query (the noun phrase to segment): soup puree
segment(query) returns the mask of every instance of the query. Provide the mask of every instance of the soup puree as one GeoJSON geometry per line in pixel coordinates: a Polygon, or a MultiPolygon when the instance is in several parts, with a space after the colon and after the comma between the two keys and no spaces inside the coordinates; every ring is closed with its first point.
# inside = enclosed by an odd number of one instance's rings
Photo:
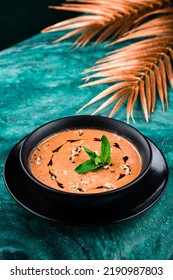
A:
{"type": "Polygon", "coordinates": [[[119,188],[133,181],[140,173],[142,165],[140,155],[134,146],[127,140],[111,132],[97,129],[76,129],[72,130],[67,130],[53,135],[39,143],[35,149],[31,153],[29,160],[29,165],[31,172],[36,179],[49,187],[66,192],[83,193],[95,193],[108,191],[119,188]],[[104,134],[107,137],[111,146],[111,160],[109,165],[102,167],[93,171],[90,171],[84,174],[79,174],[74,170],[78,165],[89,159],[88,154],[81,148],[84,146],[99,154],[100,154],[101,138],[104,134]]]}

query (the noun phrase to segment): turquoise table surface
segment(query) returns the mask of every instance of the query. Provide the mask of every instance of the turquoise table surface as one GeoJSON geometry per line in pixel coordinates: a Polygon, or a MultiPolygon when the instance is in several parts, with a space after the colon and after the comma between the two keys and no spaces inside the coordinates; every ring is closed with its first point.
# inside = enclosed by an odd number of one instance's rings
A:
{"type": "MultiPolygon", "coordinates": [[[[148,124],[145,122],[140,103],[135,105],[135,117],[136,123],[129,123],[134,127],[138,129],[161,149],[167,161],[169,169],[169,177],[167,185],[162,197],[151,208],[139,215],[124,222],[100,226],[83,227],[60,224],[40,218],[26,210],[13,199],[7,190],[1,175],[0,188],[0,259],[38,259],[47,260],[51,259],[64,260],[90,259],[94,260],[155,259],[173,259],[173,170],[172,166],[173,160],[173,90],[168,86],[170,109],[163,113],[159,99],[155,111],[152,115],[148,124]]],[[[105,55],[106,51],[103,44],[93,47],[91,42],[87,47],[73,51],[68,49],[72,46],[73,39],[69,39],[56,45],[51,42],[60,35],[54,34],[38,34],[38,35],[0,52],[0,125],[1,129],[0,140],[0,167],[2,176],[5,159],[14,145],[21,139],[43,123],[62,117],[75,115],[76,111],[97,94],[107,87],[107,85],[79,88],[82,83],[82,72],[87,68],[93,66],[95,61],[105,55]]],[[[125,104],[123,105],[113,117],[126,122],[125,104]]],[[[93,104],[80,114],[91,114],[99,104],[93,104]]],[[[111,108],[107,108],[99,114],[107,116],[111,108]]]]}

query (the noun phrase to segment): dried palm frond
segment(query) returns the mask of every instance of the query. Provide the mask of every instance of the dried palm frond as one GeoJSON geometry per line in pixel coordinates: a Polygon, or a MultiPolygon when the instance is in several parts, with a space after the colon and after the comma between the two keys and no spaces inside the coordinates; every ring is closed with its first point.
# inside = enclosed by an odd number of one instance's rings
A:
{"type": "Polygon", "coordinates": [[[78,34],[79,36],[74,43],[77,47],[81,46],[82,47],[86,45],[91,39],[96,37],[95,43],[99,43],[104,41],[104,40],[109,38],[113,43],[116,38],[120,38],[124,33],[129,31],[135,26],[139,24],[137,20],[148,12],[167,6],[170,6],[170,0],[137,0],[139,1],[131,0],[76,0],[74,1],[70,0],[66,0],[66,2],[75,2],[73,3],[66,3],[61,6],[48,6],[51,8],[59,10],[70,11],[87,14],[86,15],[78,16],[74,18],[63,21],[50,26],[42,30],[42,32],[55,32],[65,30],[73,30],[56,40],[55,39],[54,44],[70,37],[78,34]]]}
{"type": "Polygon", "coordinates": [[[122,38],[118,40],[119,42],[131,39],[148,38],[129,45],[123,48],[113,51],[106,57],[98,61],[97,65],[85,71],[86,73],[93,72],[95,73],[85,78],[88,82],[89,79],[97,79],[83,85],[84,86],[91,86],[111,82],[116,83],[100,93],[78,111],[79,112],[89,105],[113,93],[114,94],[98,108],[93,114],[98,112],[107,106],[114,102],[116,102],[109,116],[111,117],[125,100],[127,100],[127,121],[129,122],[130,116],[134,121],[133,112],[134,105],[138,97],[140,98],[146,121],[148,122],[151,112],[155,110],[156,94],[158,92],[162,105],[162,109],[168,106],[167,81],[168,79],[173,89],[173,72],[171,58],[173,61],[173,8],[166,8],[148,14],[142,17],[146,19],[149,16],[157,16],[130,31],[122,38]]]}

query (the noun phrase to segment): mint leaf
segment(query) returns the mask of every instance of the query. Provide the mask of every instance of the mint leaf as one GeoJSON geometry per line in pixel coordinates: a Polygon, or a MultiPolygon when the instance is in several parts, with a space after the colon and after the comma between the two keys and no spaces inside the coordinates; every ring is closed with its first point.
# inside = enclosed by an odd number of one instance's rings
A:
{"type": "Polygon", "coordinates": [[[102,163],[102,161],[100,156],[96,156],[96,158],[94,160],[95,164],[97,165],[101,163],[102,163]]]}
{"type": "Polygon", "coordinates": [[[76,167],[75,171],[79,174],[83,174],[90,171],[94,170],[104,165],[102,164],[100,164],[96,165],[94,161],[95,160],[90,159],[81,164],[76,167]]]}
{"type": "Polygon", "coordinates": [[[77,166],[75,170],[78,174],[83,174],[89,171],[90,171],[100,168],[98,167],[102,167],[110,163],[111,157],[110,153],[111,151],[110,144],[106,136],[104,134],[101,139],[101,144],[100,155],[98,155],[93,151],[84,146],[83,147],[84,151],[89,155],[90,159],[77,166]]]}
{"type": "Polygon", "coordinates": [[[93,160],[97,157],[97,154],[91,150],[84,146],[83,147],[84,151],[89,155],[90,159],[94,159],[93,160]]]}
{"type": "Polygon", "coordinates": [[[111,152],[110,145],[110,144],[106,136],[104,134],[101,139],[102,143],[100,153],[100,155],[102,163],[104,163],[104,165],[109,164],[111,159],[110,152],[111,152]]]}

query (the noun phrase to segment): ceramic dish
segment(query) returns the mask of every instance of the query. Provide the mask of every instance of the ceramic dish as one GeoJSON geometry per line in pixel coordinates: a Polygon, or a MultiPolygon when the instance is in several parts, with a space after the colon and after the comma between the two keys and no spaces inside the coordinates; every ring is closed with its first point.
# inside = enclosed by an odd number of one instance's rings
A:
{"type": "Polygon", "coordinates": [[[59,222],[82,225],[101,224],[122,221],[137,215],[147,209],[157,201],[162,194],[165,188],[168,176],[168,171],[166,162],[160,150],[149,140],[138,131],[132,127],[122,122],[104,117],[90,116],[80,116],[76,117],[69,117],[56,120],[41,126],[17,144],[11,151],[6,161],[4,171],[4,177],[7,188],[14,198],[28,210],[42,217],[59,222]],[[28,158],[35,145],[47,137],[64,129],[85,128],[85,127],[101,129],[111,131],[131,141],[138,151],[142,160],[142,168],[138,177],[130,183],[118,189],[92,194],[71,193],[53,189],[43,184],[33,177],[28,166],[28,158]]]}

